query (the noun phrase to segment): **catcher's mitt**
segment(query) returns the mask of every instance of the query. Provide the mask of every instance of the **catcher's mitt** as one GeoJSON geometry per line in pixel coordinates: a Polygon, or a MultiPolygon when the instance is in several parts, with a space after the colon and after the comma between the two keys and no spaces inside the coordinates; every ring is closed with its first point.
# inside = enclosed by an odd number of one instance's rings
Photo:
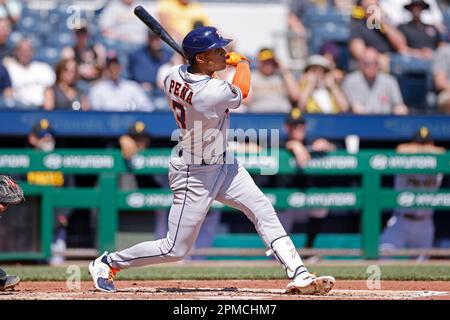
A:
{"type": "Polygon", "coordinates": [[[0,175],[0,204],[5,206],[14,205],[19,203],[25,200],[24,196],[23,191],[19,185],[17,185],[15,181],[10,177],[4,175],[0,175]]]}

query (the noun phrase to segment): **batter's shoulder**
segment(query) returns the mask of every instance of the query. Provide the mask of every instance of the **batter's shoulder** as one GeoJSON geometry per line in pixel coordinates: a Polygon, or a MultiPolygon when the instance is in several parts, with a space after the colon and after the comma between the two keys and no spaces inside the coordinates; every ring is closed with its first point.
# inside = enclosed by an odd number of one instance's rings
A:
{"type": "Polygon", "coordinates": [[[172,66],[170,69],[168,69],[167,75],[175,74],[179,74],[180,71],[182,67],[186,65],[180,64],[172,66]]]}
{"type": "Polygon", "coordinates": [[[163,79],[163,82],[164,86],[166,85],[166,81],[170,75],[172,78],[176,78],[178,77],[180,73],[180,68],[184,65],[174,65],[176,66],[167,67],[167,69],[163,71],[163,74],[161,74],[161,79],[163,79]]]}

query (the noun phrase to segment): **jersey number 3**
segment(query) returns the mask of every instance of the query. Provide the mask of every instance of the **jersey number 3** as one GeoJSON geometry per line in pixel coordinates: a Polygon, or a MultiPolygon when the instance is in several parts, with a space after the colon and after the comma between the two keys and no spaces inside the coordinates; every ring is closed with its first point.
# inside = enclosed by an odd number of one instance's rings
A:
{"type": "Polygon", "coordinates": [[[186,129],[185,116],[185,110],[183,105],[177,102],[172,100],[172,106],[178,126],[182,129],[186,129]]]}

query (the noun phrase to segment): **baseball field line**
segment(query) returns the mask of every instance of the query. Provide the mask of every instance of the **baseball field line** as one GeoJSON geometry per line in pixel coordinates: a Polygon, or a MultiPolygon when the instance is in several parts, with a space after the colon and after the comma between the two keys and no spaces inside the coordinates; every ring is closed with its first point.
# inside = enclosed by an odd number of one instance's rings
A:
{"type": "MultiPolygon", "coordinates": [[[[197,280],[242,279],[286,279],[285,273],[280,267],[273,265],[264,266],[260,265],[240,266],[204,266],[200,264],[194,265],[187,264],[177,265],[171,265],[157,266],[125,270],[118,274],[117,280],[188,280],[193,279],[197,280]]],[[[371,265],[379,268],[381,280],[416,280],[435,281],[439,280],[450,281],[450,269],[448,265],[383,265],[375,262],[371,265]]],[[[89,281],[90,277],[87,270],[87,263],[78,265],[53,267],[49,266],[4,266],[9,274],[18,274],[23,281],[64,281],[76,270],[80,271],[81,280],[89,281]]],[[[310,271],[320,275],[324,274],[331,275],[338,279],[347,280],[366,280],[373,272],[373,267],[369,268],[365,265],[309,265],[310,271]]]]}

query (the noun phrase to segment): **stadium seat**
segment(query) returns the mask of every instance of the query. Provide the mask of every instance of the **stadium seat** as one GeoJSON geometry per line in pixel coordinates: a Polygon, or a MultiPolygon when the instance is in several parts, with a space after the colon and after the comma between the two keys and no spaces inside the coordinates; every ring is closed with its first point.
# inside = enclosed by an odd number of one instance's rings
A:
{"type": "Polygon", "coordinates": [[[391,73],[397,78],[404,101],[407,106],[411,108],[413,112],[424,113],[428,113],[428,102],[427,98],[430,90],[431,78],[430,70],[431,68],[431,61],[424,60],[402,55],[393,55],[391,58],[391,73]]]}
{"type": "MultiPolygon", "coordinates": [[[[316,238],[313,245],[313,249],[361,249],[361,234],[319,234],[316,238]]],[[[349,257],[342,257],[324,256],[323,259],[342,260],[342,259],[347,260],[353,259],[349,257]]],[[[352,258],[357,260],[357,257],[352,258]]]]}
{"type": "Polygon", "coordinates": [[[331,249],[359,249],[361,246],[361,238],[360,234],[319,234],[315,239],[313,247],[316,249],[322,249],[326,248],[331,249]]]}
{"type": "Polygon", "coordinates": [[[422,74],[426,73],[430,70],[431,64],[431,60],[424,60],[404,55],[395,54],[391,56],[391,73],[398,75],[398,74],[413,73],[418,74],[422,74]]]}
{"type": "Polygon", "coordinates": [[[0,98],[0,110],[5,109],[9,109],[14,107],[14,101],[10,99],[4,99],[1,95],[0,98]]]}
{"type": "Polygon", "coordinates": [[[8,45],[12,47],[14,47],[14,46],[18,41],[24,37],[24,35],[19,31],[12,31],[8,39],[8,45]]]}
{"type": "MultiPolygon", "coordinates": [[[[214,240],[213,247],[226,247],[231,248],[235,247],[254,248],[264,248],[264,244],[262,242],[260,238],[257,234],[246,233],[238,234],[239,233],[233,234],[225,233],[227,234],[222,234],[216,235],[214,240]]],[[[303,234],[293,234],[291,238],[296,246],[297,247],[303,247],[306,243],[306,236],[303,234]]]]}
{"type": "Polygon", "coordinates": [[[56,63],[60,60],[61,54],[61,48],[59,47],[49,47],[45,46],[38,49],[35,55],[35,59],[49,64],[52,66],[56,65],[56,63]]]}
{"type": "Polygon", "coordinates": [[[18,25],[18,29],[19,31],[24,33],[33,32],[37,29],[36,28],[40,21],[38,17],[29,15],[31,16],[25,16],[21,18],[18,25]]]}
{"type": "Polygon", "coordinates": [[[58,25],[62,17],[61,16],[58,10],[59,9],[53,9],[48,12],[48,17],[47,19],[48,23],[49,23],[54,26],[54,25],[58,25]]]}
{"type": "Polygon", "coordinates": [[[156,110],[161,111],[170,111],[170,108],[165,95],[164,91],[158,88],[154,88],[156,89],[153,89],[151,94],[148,94],[148,96],[151,100],[155,106],[156,110]]]}
{"type": "Polygon", "coordinates": [[[29,17],[40,20],[42,17],[43,16],[45,15],[46,11],[36,10],[37,9],[32,9],[26,6],[25,5],[22,11],[21,20],[26,17],[29,17]]]}
{"type": "Polygon", "coordinates": [[[47,38],[46,43],[46,45],[56,47],[60,47],[62,48],[66,46],[73,46],[75,42],[74,36],[72,32],[62,32],[64,33],[59,33],[47,38]]]}
{"type": "Polygon", "coordinates": [[[396,77],[398,81],[403,98],[404,102],[409,108],[413,109],[414,113],[426,113],[427,105],[427,97],[428,89],[427,74],[403,74],[396,77]]]}
{"type": "Polygon", "coordinates": [[[350,17],[341,13],[341,12],[330,7],[323,8],[323,7],[314,6],[308,9],[302,17],[302,21],[307,28],[312,29],[321,25],[328,22],[336,23],[341,24],[348,24],[350,20],[350,17]]]}
{"type": "Polygon", "coordinates": [[[327,22],[327,23],[317,27],[313,30],[310,38],[309,43],[310,54],[317,54],[324,43],[329,42],[340,43],[347,44],[350,36],[350,30],[348,25],[340,23],[327,22]]]}

